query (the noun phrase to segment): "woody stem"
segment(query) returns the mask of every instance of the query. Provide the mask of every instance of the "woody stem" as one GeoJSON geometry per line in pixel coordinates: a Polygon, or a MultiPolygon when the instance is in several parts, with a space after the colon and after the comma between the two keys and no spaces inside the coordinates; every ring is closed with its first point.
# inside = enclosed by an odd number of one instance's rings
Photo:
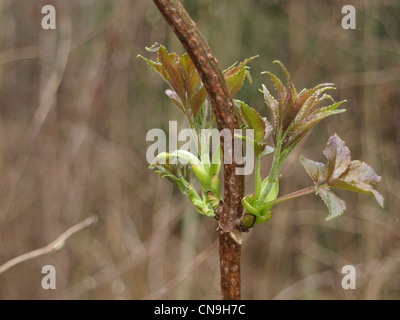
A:
{"type": "MultiPolygon", "coordinates": [[[[203,36],[182,5],[179,0],[153,0],[156,5],[185,48],[196,67],[206,89],[209,97],[219,130],[229,129],[233,140],[234,129],[239,128],[238,121],[231,96],[222,71],[217,60],[203,36]]],[[[219,219],[218,233],[220,244],[221,295],[223,299],[240,299],[240,274],[241,234],[238,228],[238,224],[243,214],[243,209],[241,201],[244,195],[244,176],[236,175],[236,170],[238,166],[233,159],[232,164],[224,164],[224,203],[219,219]]],[[[220,143],[225,151],[223,138],[220,143]]],[[[229,154],[235,154],[233,149],[229,154]]]]}

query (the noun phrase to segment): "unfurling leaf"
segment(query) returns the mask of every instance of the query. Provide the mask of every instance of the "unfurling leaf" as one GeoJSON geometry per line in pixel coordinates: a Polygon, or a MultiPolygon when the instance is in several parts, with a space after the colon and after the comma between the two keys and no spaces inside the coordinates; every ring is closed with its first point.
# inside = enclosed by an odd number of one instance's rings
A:
{"type": "Polygon", "coordinates": [[[342,214],[346,207],[345,202],[338,197],[327,187],[322,186],[317,188],[317,193],[321,198],[324,202],[328,208],[329,212],[329,217],[328,215],[327,220],[338,216],[342,214]]]}
{"type": "MultiPolygon", "coordinates": [[[[245,196],[242,200],[242,205],[247,211],[249,213],[256,216],[256,220],[255,224],[259,224],[268,221],[272,216],[270,209],[274,206],[268,203],[272,202],[277,199],[279,191],[279,182],[277,178],[272,188],[266,197],[262,199],[256,199],[254,194],[249,195],[245,196]],[[261,200],[258,202],[255,200],[261,200]]],[[[261,188],[264,189],[267,183],[268,177],[261,183],[261,188]]]]}
{"type": "Polygon", "coordinates": [[[182,103],[176,92],[172,90],[167,89],[165,92],[165,93],[180,110],[185,113],[185,107],[182,103]]]}
{"type": "Polygon", "coordinates": [[[186,52],[181,58],[175,53],[169,53],[164,46],[156,44],[147,51],[149,51],[158,53],[157,61],[151,61],[138,54],[138,56],[147,62],[155,71],[161,75],[166,82],[170,85],[171,89],[165,92],[186,116],[190,122],[194,122],[207,96],[207,92],[202,84],[200,77],[192,61],[186,52]]]}
{"type": "MultiPolygon", "coordinates": [[[[164,46],[157,43],[150,48],[145,48],[150,52],[155,52],[158,54],[157,61],[151,61],[138,54],[138,56],[147,62],[152,69],[162,76],[164,80],[168,83],[172,90],[165,91],[168,96],[178,107],[182,111],[183,111],[189,122],[194,124],[207,97],[207,92],[195,67],[189,55],[186,53],[180,57],[175,53],[169,53],[164,46]]],[[[245,77],[249,75],[247,64],[258,56],[254,56],[238,64],[236,63],[223,73],[232,97],[232,99],[241,88],[245,77]]]]}
{"type": "Polygon", "coordinates": [[[210,202],[207,200],[209,199],[201,198],[192,186],[190,185],[188,192],[188,195],[190,200],[200,214],[205,215],[209,217],[214,217],[215,215],[214,209],[212,208],[210,202]]]}
{"type": "Polygon", "coordinates": [[[188,165],[182,165],[178,163],[171,163],[170,158],[170,154],[163,152],[158,155],[150,165],[150,169],[155,170],[158,175],[162,178],[166,178],[170,181],[177,187],[178,187],[183,194],[188,194],[190,183],[190,173],[188,165]]]}
{"type": "Polygon", "coordinates": [[[377,182],[378,182],[382,179],[375,174],[374,170],[366,163],[355,160],[349,165],[347,173],[341,176],[336,182],[332,184],[332,187],[337,188],[353,191],[370,195],[374,196],[376,200],[382,208],[384,205],[384,200],[382,196],[378,191],[374,190],[372,186],[377,182]]]}
{"type": "Polygon", "coordinates": [[[323,152],[326,157],[328,162],[327,165],[327,169],[326,178],[329,183],[334,183],[346,170],[350,164],[351,160],[350,153],[349,149],[345,145],[344,143],[336,134],[329,139],[327,146],[323,152]]]}
{"type": "Polygon", "coordinates": [[[325,108],[318,109],[316,110],[302,121],[303,122],[298,123],[295,121],[292,129],[284,143],[284,148],[289,148],[293,147],[304,138],[307,134],[313,128],[321,121],[329,116],[341,113],[345,111],[345,109],[340,109],[336,110],[336,108],[340,106],[344,101],[342,101],[329,106],[326,111],[325,108]]]}
{"type": "MultiPolygon", "coordinates": [[[[262,85],[264,96],[265,103],[267,104],[269,111],[271,119],[273,130],[274,133],[276,133],[277,132],[279,115],[279,104],[275,99],[270,93],[265,85],[262,85]]],[[[274,143],[276,144],[276,135],[274,134],[274,143]]]]}
{"type": "Polygon", "coordinates": [[[313,180],[316,185],[320,185],[322,183],[326,180],[326,165],[322,163],[313,161],[301,155],[300,160],[300,161],[302,165],[305,169],[308,174],[313,180]]]}
{"type": "Polygon", "coordinates": [[[271,95],[266,86],[262,85],[262,90],[265,102],[269,110],[273,129],[272,137],[275,144],[282,144],[282,152],[285,150],[292,150],[297,144],[315,125],[328,116],[346,111],[338,108],[344,101],[335,103],[330,95],[322,94],[327,90],[335,89],[332,84],[326,83],[318,85],[312,89],[304,89],[298,94],[287,69],[278,61],[273,61],[279,64],[285,75],[286,79],[286,88],[280,79],[270,72],[264,72],[271,78],[277,92],[277,100],[271,95]],[[329,106],[321,107],[321,103],[328,99],[333,103],[329,106]],[[280,141],[281,138],[285,140],[280,141]]]}
{"type": "Polygon", "coordinates": [[[301,163],[314,182],[317,188],[317,192],[327,205],[330,211],[329,218],[334,217],[342,213],[345,207],[344,202],[337,197],[330,189],[337,188],[366,194],[374,196],[377,202],[383,207],[384,200],[381,194],[373,188],[373,185],[381,180],[381,179],[368,164],[357,160],[351,161],[350,152],[343,142],[336,134],[329,139],[327,146],[323,152],[327,159],[327,165],[307,159],[303,155],[300,159],[301,163]]]}

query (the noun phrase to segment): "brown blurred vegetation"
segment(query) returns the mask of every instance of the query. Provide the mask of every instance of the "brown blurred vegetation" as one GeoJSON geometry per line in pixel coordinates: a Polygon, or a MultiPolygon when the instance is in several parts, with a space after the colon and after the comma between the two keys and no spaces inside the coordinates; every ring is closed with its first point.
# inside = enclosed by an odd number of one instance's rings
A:
{"type": "MultiPolygon", "coordinates": [[[[137,57],[138,53],[155,58],[143,49],[157,41],[172,51],[183,53],[183,49],[151,1],[125,0],[50,0],[44,1],[0,0],[0,264],[24,253],[46,245],[71,226],[94,214],[100,216],[97,224],[73,236],[59,252],[23,263],[0,275],[0,299],[178,299],[219,299],[219,268],[216,239],[216,222],[198,215],[187,199],[148,168],[145,156],[147,130],[154,128],[168,129],[168,120],[177,120],[184,126],[182,115],[163,93],[167,85],[137,57]],[[57,9],[57,31],[41,29],[41,7],[52,3],[57,9]],[[54,265],[57,271],[57,289],[48,291],[41,289],[41,267],[47,264],[54,265]]],[[[277,206],[270,221],[253,229],[246,236],[243,248],[242,268],[243,298],[251,299],[400,299],[399,193],[400,131],[400,2],[396,0],[353,1],[293,1],[262,0],[240,1],[186,0],[184,4],[204,34],[223,68],[247,57],[260,54],[250,65],[254,84],[246,83],[237,96],[266,115],[266,108],[258,91],[262,82],[272,89],[270,81],[260,72],[268,70],[279,74],[279,68],[271,62],[277,58],[287,66],[298,89],[324,82],[334,82],[338,88],[333,94],[335,99],[347,99],[347,112],[330,118],[318,126],[293,153],[284,168],[281,183],[281,195],[311,185],[311,180],[297,161],[301,154],[318,161],[323,161],[322,151],[330,135],[336,133],[346,142],[354,158],[368,162],[383,179],[376,187],[386,199],[384,210],[368,196],[337,192],[348,203],[343,217],[326,222],[327,209],[317,197],[309,196],[277,206]],[[341,7],[351,3],[357,8],[357,30],[341,29],[341,7]],[[341,267],[347,264],[355,265],[357,272],[357,290],[341,289],[341,267]]],[[[247,191],[252,192],[253,179],[247,177],[247,191]]],[[[269,159],[265,159],[263,174],[267,174],[269,159]]]]}

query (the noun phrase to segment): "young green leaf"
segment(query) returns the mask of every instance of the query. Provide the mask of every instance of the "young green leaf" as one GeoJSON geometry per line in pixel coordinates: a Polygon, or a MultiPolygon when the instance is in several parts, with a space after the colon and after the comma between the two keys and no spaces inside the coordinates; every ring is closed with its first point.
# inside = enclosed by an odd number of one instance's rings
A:
{"type": "Polygon", "coordinates": [[[211,176],[218,175],[220,171],[222,164],[222,149],[220,145],[219,144],[216,150],[215,150],[213,155],[212,158],[210,168],[210,174],[211,176]]]}
{"type": "Polygon", "coordinates": [[[211,190],[211,179],[209,175],[204,169],[202,165],[194,164],[192,164],[192,170],[194,174],[204,188],[204,189],[212,191],[211,190]]]}
{"type": "Polygon", "coordinates": [[[254,129],[254,138],[256,142],[261,143],[265,140],[266,131],[266,124],[265,122],[259,113],[254,109],[250,107],[245,103],[241,101],[237,101],[240,103],[241,107],[241,113],[246,123],[250,129],[254,129]]]}
{"type": "Polygon", "coordinates": [[[245,77],[249,75],[248,68],[247,66],[246,68],[247,63],[248,63],[259,56],[256,56],[249,58],[242,62],[238,65],[236,66],[237,62],[232,66],[226,70],[224,72],[224,76],[231,94],[232,99],[233,98],[241,88],[243,84],[244,80],[245,77]]]}
{"type": "Polygon", "coordinates": [[[200,197],[194,188],[190,185],[189,189],[188,190],[188,195],[190,200],[200,214],[205,215],[209,217],[214,217],[215,215],[214,209],[210,206],[208,200],[206,200],[200,197]]]}
{"type": "MultiPolygon", "coordinates": [[[[276,179],[270,191],[265,199],[263,199],[263,202],[264,204],[272,201],[276,199],[278,195],[279,191],[279,181],[280,180],[276,179]]],[[[266,188],[268,180],[268,176],[267,178],[265,178],[261,185],[262,190],[266,188]]]]}
{"type": "Polygon", "coordinates": [[[212,193],[216,195],[216,197],[220,199],[221,195],[220,194],[220,180],[218,176],[219,175],[214,175],[212,179],[211,178],[210,190],[212,193]]]}
{"type": "Polygon", "coordinates": [[[164,152],[159,154],[153,161],[150,166],[150,170],[151,169],[155,170],[158,175],[162,178],[166,178],[176,186],[183,194],[188,194],[190,178],[189,172],[188,165],[172,164],[170,162],[170,155],[164,152]]]}
{"type": "Polygon", "coordinates": [[[272,130],[271,125],[254,109],[249,106],[245,103],[239,100],[235,100],[235,103],[240,104],[239,115],[242,121],[248,129],[254,129],[254,140],[248,136],[244,137],[240,137],[244,140],[252,141],[254,145],[254,153],[257,158],[271,152],[271,148],[267,146],[266,140],[270,134],[272,130]]]}
{"type": "Polygon", "coordinates": [[[185,164],[189,163],[193,165],[197,165],[201,166],[201,162],[200,161],[195,155],[188,151],[184,150],[175,150],[169,154],[169,158],[175,159],[178,161],[184,162],[185,164]]]}
{"type": "Polygon", "coordinates": [[[231,94],[232,99],[233,98],[241,88],[243,84],[244,79],[246,74],[246,69],[245,67],[240,70],[240,71],[225,78],[226,82],[231,94]]]}
{"type": "Polygon", "coordinates": [[[242,62],[237,65],[237,62],[227,69],[223,71],[225,77],[229,77],[229,76],[239,72],[250,62],[255,59],[259,57],[258,55],[246,59],[242,62]]]}
{"type": "Polygon", "coordinates": [[[254,195],[252,194],[244,197],[241,201],[241,202],[243,206],[248,212],[257,216],[259,216],[259,215],[258,211],[254,208],[253,204],[254,200],[254,195]]]}

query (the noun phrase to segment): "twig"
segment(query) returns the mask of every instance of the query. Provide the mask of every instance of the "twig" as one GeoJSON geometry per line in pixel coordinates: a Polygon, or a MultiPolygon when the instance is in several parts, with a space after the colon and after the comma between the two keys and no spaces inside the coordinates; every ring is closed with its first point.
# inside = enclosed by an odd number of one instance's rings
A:
{"type": "Polygon", "coordinates": [[[64,245],[66,240],[76,233],[83,229],[88,227],[98,221],[98,216],[92,216],[68,229],[55,240],[49,244],[44,247],[35,250],[21,255],[8,261],[0,266],[0,274],[1,274],[13,267],[21,263],[38,257],[44,255],[52,253],[57,251],[61,249],[64,245]]]}
{"type": "MultiPolygon", "coordinates": [[[[238,129],[238,121],[233,102],[221,68],[208,44],[194,22],[181,4],[179,0],[153,0],[164,17],[179,39],[193,61],[207,91],[219,130],[229,129],[233,140],[234,129],[238,129]]],[[[244,176],[236,175],[237,165],[232,158],[232,164],[224,163],[224,202],[223,209],[219,217],[219,224],[218,231],[220,246],[221,290],[222,298],[235,300],[240,299],[240,265],[241,243],[241,232],[238,227],[238,222],[242,218],[243,210],[241,200],[244,195],[244,176]]],[[[221,138],[222,149],[225,151],[223,138],[221,138]]]]}

